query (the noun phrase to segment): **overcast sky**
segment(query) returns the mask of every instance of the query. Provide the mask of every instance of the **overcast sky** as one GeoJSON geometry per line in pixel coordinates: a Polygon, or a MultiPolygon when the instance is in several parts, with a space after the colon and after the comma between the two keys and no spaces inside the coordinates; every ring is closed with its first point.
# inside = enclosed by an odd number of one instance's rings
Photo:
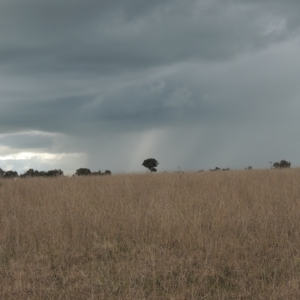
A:
{"type": "Polygon", "coordinates": [[[66,0],[0,0],[0,167],[5,170],[15,170],[20,173],[31,168],[42,170],[59,168],[69,175],[81,167],[88,167],[93,171],[109,169],[113,172],[145,172],[142,161],[153,157],[159,161],[158,171],[210,169],[216,167],[238,169],[251,165],[255,168],[268,168],[270,163],[284,159],[291,161],[292,166],[300,166],[300,0],[66,0]]]}

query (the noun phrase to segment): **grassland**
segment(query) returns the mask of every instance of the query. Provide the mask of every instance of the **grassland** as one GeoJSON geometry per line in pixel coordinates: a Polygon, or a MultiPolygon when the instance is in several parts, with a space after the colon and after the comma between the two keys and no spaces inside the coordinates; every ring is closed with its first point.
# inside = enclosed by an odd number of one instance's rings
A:
{"type": "Polygon", "coordinates": [[[5,180],[0,181],[0,299],[73,299],[274,299],[300,299],[300,169],[285,170],[264,170],[170,174],[122,175],[93,177],[5,180]]]}

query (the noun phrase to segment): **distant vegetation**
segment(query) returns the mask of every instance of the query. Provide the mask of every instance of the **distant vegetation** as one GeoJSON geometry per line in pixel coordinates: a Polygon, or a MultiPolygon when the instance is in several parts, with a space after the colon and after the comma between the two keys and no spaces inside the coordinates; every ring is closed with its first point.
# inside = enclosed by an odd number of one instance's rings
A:
{"type": "MultiPolygon", "coordinates": [[[[40,171],[32,169],[30,169],[19,175],[18,172],[14,171],[3,171],[0,167],[0,178],[22,178],[43,177],[53,177],[64,176],[63,170],[59,169],[52,170],[46,171],[40,171]]],[[[76,173],[72,176],[77,176],[98,175],[111,175],[111,170],[106,170],[103,174],[100,170],[97,172],[91,172],[90,169],[85,168],[81,168],[76,170],[76,173]]]]}
{"type": "Polygon", "coordinates": [[[15,171],[3,171],[0,167],[0,178],[13,178],[18,177],[18,173],[15,171]]]}
{"type": "Polygon", "coordinates": [[[47,171],[39,171],[31,169],[29,169],[29,170],[23,173],[20,177],[49,177],[64,176],[63,171],[59,170],[61,169],[56,170],[58,169],[47,171]]]}
{"type": "Polygon", "coordinates": [[[110,170],[106,170],[103,174],[100,170],[97,172],[91,172],[90,169],[86,168],[81,168],[76,170],[75,176],[79,176],[96,175],[111,175],[111,171],[110,170]]]}
{"type": "Polygon", "coordinates": [[[273,167],[278,169],[278,168],[282,169],[280,168],[289,168],[291,167],[291,163],[285,160],[281,160],[280,162],[275,162],[273,165],[273,167]]]}
{"type": "Polygon", "coordinates": [[[218,167],[214,168],[216,169],[210,169],[210,171],[228,171],[231,169],[227,168],[224,168],[222,169],[218,167]]]}
{"type": "Polygon", "coordinates": [[[157,169],[156,169],[159,163],[156,159],[152,158],[151,158],[144,160],[144,162],[142,163],[142,167],[143,166],[147,168],[151,171],[149,172],[157,172],[157,169]]]}
{"type": "MultiPolygon", "coordinates": [[[[10,170],[9,171],[5,171],[0,168],[0,178],[12,178],[45,177],[53,177],[64,176],[64,172],[60,169],[51,170],[47,171],[41,171],[30,169],[19,175],[18,172],[10,170]]],[[[103,172],[99,171],[93,172],[87,168],[78,168],[73,176],[92,176],[111,175],[111,170],[106,170],[103,172]]],[[[143,161],[142,166],[146,167],[150,172],[157,172],[157,167],[159,163],[155,158],[149,158],[143,161]]],[[[282,161],[273,163],[273,167],[273,168],[278,169],[291,168],[291,163],[285,160],[280,160],[282,161]]],[[[208,169],[211,171],[229,171],[231,168],[222,168],[216,167],[213,169],[208,169]]],[[[244,169],[248,170],[252,170],[252,166],[249,166],[244,169]]],[[[197,172],[201,172],[205,170],[200,170],[197,172]]],[[[270,167],[272,164],[272,162],[270,162],[270,167]]]]}

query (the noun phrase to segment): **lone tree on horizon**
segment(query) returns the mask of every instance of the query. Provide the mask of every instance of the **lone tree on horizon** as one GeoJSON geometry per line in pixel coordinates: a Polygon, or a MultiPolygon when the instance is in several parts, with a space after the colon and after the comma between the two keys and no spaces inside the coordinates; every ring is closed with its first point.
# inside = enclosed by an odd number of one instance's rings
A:
{"type": "Polygon", "coordinates": [[[151,173],[152,172],[156,172],[157,171],[156,167],[157,167],[159,163],[156,159],[152,158],[151,158],[144,160],[144,162],[142,163],[142,167],[143,166],[149,169],[151,173]]]}

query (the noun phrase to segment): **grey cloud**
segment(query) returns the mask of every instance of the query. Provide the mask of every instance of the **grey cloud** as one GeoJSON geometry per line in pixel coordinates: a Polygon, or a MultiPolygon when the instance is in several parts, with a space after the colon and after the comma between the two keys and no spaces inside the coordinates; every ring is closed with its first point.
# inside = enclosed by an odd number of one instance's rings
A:
{"type": "MultiPolygon", "coordinates": [[[[0,94],[1,98],[0,129],[1,134],[15,133],[0,139],[0,144],[16,152],[29,148],[39,153],[47,149],[52,153],[86,153],[87,159],[81,158],[80,162],[88,167],[111,168],[115,170],[141,170],[139,160],[155,156],[164,168],[174,168],[174,161],[182,161],[181,167],[195,168],[195,160],[199,161],[199,168],[220,166],[225,167],[248,165],[255,161],[258,165],[269,159],[296,159],[297,140],[296,136],[299,90],[298,86],[299,70],[299,1],[239,0],[142,1],[132,0],[88,1],[71,0],[67,1],[5,0],[0,3],[0,94]],[[27,136],[22,133],[33,130],[61,134],[64,138],[56,140],[49,136],[27,136]],[[289,148],[276,140],[280,134],[285,143],[293,145],[289,148]]],[[[38,158],[30,163],[42,166],[44,162],[38,158]]],[[[67,158],[69,168],[76,159],[67,158]]]]}
{"type": "Polygon", "coordinates": [[[197,59],[210,60],[223,60],[245,52],[266,47],[271,44],[287,38],[299,28],[299,22],[295,15],[297,4],[292,2],[285,5],[280,2],[275,3],[250,1],[237,1],[233,2],[213,1],[210,5],[206,0],[202,5],[200,1],[185,1],[184,5],[178,1],[142,1],[84,1],[45,2],[31,1],[26,3],[13,1],[2,5],[1,27],[6,29],[1,39],[0,61],[7,62],[8,58],[13,62],[18,62],[14,65],[15,71],[32,72],[69,72],[73,71],[103,74],[143,68],[170,64],[174,62],[197,59]],[[277,26],[283,19],[286,23],[284,30],[272,30],[272,26],[277,26]],[[270,33],[263,34],[266,30],[270,33]]]}
{"type": "Polygon", "coordinates": [[[84,107],[89,103],[93,101],[93,97],[82,95],[72,97],[60,98],[49,101],[23,101],[16,103],[8,103],[5,110],[0,111],[0,123],[6,130],[12,127],[18,130],[32,130],[33,123],[38,130],[51,132],[64,131],[70,130],[69,126],[73,126],[80,123],[85,120],[84,107]]]}
{"type": "Polygon", "coordinates": [[[23,134],[19,133],[19,134],[0,136],[0,145],[3,146],[9,147],[15,149],[38,149],[40,148],[45,149],[49,149],[52,147],[53,143],[53,136],[38,134],[27,133],[23,134]]]}

